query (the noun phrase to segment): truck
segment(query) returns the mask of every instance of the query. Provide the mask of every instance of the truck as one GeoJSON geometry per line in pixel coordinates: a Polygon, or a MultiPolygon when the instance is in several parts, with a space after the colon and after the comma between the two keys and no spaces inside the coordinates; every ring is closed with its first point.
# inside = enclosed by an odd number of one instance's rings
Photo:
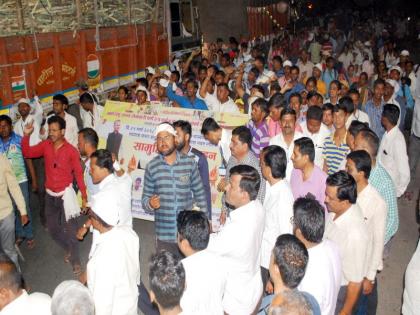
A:
{"type": "Polygon", "coordinates": [[[201,38],[197,5],[193,0],[79,0],[72,1],[58,0],[27,0],[25,6],[22,0],[16,0],[0,5],[0,59],[0,111],[5,112],[22,97],[31,99],[37,95],[46,108],[50,107],[53,95],[59,93],[66,95],[72,103],[78,98],[77,81],[83,80],[99,94],[133,82],[144,74],[144,69],[149,66],[165,68],[172,53],[190,50],[200,46],[201,38]]]}

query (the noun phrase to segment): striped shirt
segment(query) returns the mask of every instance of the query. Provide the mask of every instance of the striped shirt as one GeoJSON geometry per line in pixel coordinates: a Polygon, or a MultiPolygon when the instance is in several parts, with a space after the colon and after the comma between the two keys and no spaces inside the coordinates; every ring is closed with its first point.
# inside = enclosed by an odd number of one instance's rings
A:
{"type": "Polygon", "coordinates": [[[334,133],[325,138],[323,151],[323,155],[327,168],[327,174],[329,175],[333,174],[338,171],[343,169],[346,157],[350,150],[347,144],[343,141],[338,147],[334,140],[334,133]]]}
{"type": "Polygon", "coordinates": [[[246,127],[250,129],[252,137],[252,147],[251,145],[252,150],[259,159],[260,152],[265,148],[265,147],[269,145],[270,138],[269,135],[268,126],[266,122],[264,121],[258,126],[254,123],[255,122],[251,120],[247,123],[246,127]]]}
{"type": "Polygon", "coordinates": [[[146,167],[144,179],[144,186],[142,198],[142,207],[147,211],[154,212],[155,218],[155,227],[157,238],[162,241],[173,242],[177,242],[177,216],[180,211],[187,210],[192,210],[194,203],[199,207],[201,211],[207,212],[207,206],[206,197],[201,178],[196,163],[193,158],[187,156],[181,153],[177,152],[175,164],[169,165],[160,154],[151,160],[146,167]],[[153,210],[149,204],[149,200],[154,195],[160,196],[160,208],[153,210]]]}
{"type": "Polygon", "coordinates": [[[380,139],[381,139],[385,131],[381,123],[381,118],[384,104],[382,100],[380,105],[379,107],[375,105],[374,106],[373,100],[369,100],[366,104],[365,107],[365,111],[368,115],[370,123],[370,127],[380,139]]]}
{"type": "Polygon", "coordinates": [[[384,243],[387,244],[388,242],[397,231],[399,223],[398,208],[397,202],[396,191],[394,184],[390,176],[383,166],[378,162],[376,162],[376,166],[372,168],[369,178],[369,182],[379,193],[385,201],[387,208],[387,216],[386,223],[385,238],[384,243]]]}

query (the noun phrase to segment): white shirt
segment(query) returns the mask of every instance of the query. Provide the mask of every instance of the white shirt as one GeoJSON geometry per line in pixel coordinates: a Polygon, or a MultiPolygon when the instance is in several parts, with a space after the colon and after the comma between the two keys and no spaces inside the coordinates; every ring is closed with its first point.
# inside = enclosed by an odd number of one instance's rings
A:
{"type": "Polygon", "coordinates": [[[301,77],[305,71],[306,73],[305,79],[306,78],[308,78],[312,76],[312,72],[314,67],[314,64],[309,60],[305,63],[303,63],[300,59],[297,63],[298,68],[299,66],[299,72],[301,77]]]}
{"type": "MultiPolygon", "coordinates": [[[[107,217],[112,216],[114,222],[110,225],[125,226],[132,227],[131,198],[131,191],[132,183],[131,178],[126,172],[123,176],[118,177],[114,174],[109,175],[98,184],[99,191],[91,197],[91,208],[99,217],[106,212],[107,217]]],[[[90,258],[96,245],[99,234],[97,230],[93,229],[92,244],[89,256],[90,258]]]]}
{"type": "Polygon", "coordinates": [[[420,308],[420,294],[419,296],[420,288],[420,241],[407,267],[405,275],[405,286],[403,296],[402,315],[418,315],[420,308]]]}
{"type": "Polygon", "coordinates": [[[92,128],[96,130],[96,132],[99,125],[100,125],[103,108],[102,106],[94,104],[93,109],[93,113],[89,111],[84,110],[81,106],[80,108],[80,112],[83,123],[83,127],[86,128],[92,128]]]}
{"type": "Polygon", "coordinates": [[[137,286],[140,282],[139,247],[139,239],[136,233],[128,226],[118,226],[105,233],[99,235],[92,257],[89,260],[87,266],[87,283],[95,304],[95,315],[137,315],[138,288],[137,286]]]}
{"type": "Polygon", "coordinates": [[[220,103],[217,98],[216,92],[212,93],[214,94],[206,93],[206,95],[203,99],[200,95],[198,90],[197,92],[197,98],[204,100],[207,106],[209,111],[219,111],[220,109],[220,103]]]}
{"type": "Polygon", "coordinates": [[[207,250],[203,250],[187,257],[182,260],[186,276],[186,288],[181,299],[180,305],[184,312],[191,314],[214,315],[224,315],[222,302],[227,278],[226,266],[223,258],[207,250]]]}
{"type": "Polygon", "coordinates": [[[227,129],[222,128],[222,132],[221,139],[218,144],[220,150],[224,160],[225,160],[226,163],[226,165],[229,160],[231,156],[230,146],[232,135],[232,131],[227,129]]]}
{"type": "Polygon", "coordinates": [[[10,303],[5,306],[0,312],[1,315],[22,315],[26,314],[39,315],[51,315],[51,298],[47,294],[41,293],[36,292],[29,295],[26,290],[22,290],[22,294],[10,303]]]}
{"type": "Polygon", "coordinates": [[[307,123],[306,123],[301,124],[301,125],[303,136],[310,138],[313,141],[315,150],[315,155],[314,164],[320,168],[322,169],[324,164],[323,151],[325,140],[331,133],[331,132],[325,124],[321,123],[321,127],[317,133],[312,133],[308,130],[307,125],[307,123]]]}
{"type": "Polygon", "coordinates": [[[24,136],[24,129],[26,125],[32,122],[33,122],[33,126],[34,130],[30,136],[29,140],[30,144],[30,146],[34,146],[41,142],[42,141],[40,135],[40,125],[37,120],[34,116],[30,114],[30,116],[29,114],[24,122],[22,118],[19,118],[15,123],[14,128],[14,132],[18,135],[22,137],[24,136]]]}
{"type": "Polygon", "coordinates": [[[238,107],[233,100],[229,97],[227,101],[223,103],[219,102],[219,107],[214,109],[215,112],[231,113],[235,113],[239,114],[240,112],[238,107]]]}
{"type": "Polygon", "coordinates": [[[286,178],[289,182],[290,181],[291,173],[293,169],[293,164],[291,160],[291,157],[293,153],[294,147],[294,141],[304,136],[301,132],[294,131],[294,135],[293,139],[288,147],[287,143],[284,141],[283,133],[279,133],[279,134],[271,138],[269,142],[269,145],[277,145],[281,147],[285,150],[287,158],[286,178]]]}
{"type": "Polygon", "coordinates": [[[376,276],[376,272],[383,269],[383,253],[387,212],[387,207],[384,200],[374,187],[369,184],[358,194],[357,203],[362,211],[368,229],[369,239],[367,250],[366,273],[366,278],[370,280],[374,280],[376,276]]]}
{"type": "Polygon", "coordinates": [[[342,275],[341,284],[342,286],[346,285],[350,282],[354,282],[358,283],[362,281],[365,275],[366,265],[366,257],[368,241],[368,232],[366,224],[364,220],[362,212],[359,206],[354,204],[344,213],[335,220],[334,221],[335,213],[330,212],[326,218],[326,226],[324,236],[324,238],[331,240],[337,244],[340,252],[342,267],[342,275]]]}
{"type": "Polygon", "coordinates": [[[231,212],[229,217],[218,233],[211,234],[210,241],[207,249],[212,252],[219,254],[226,259],[225,269],[227,270],[228,274],[223,302],[224,311],[229,314],[236,315],[248,315],[253,312],[263,293],[263,288],[260,267],[260,251],[264,226],[264,211],[260,202],[255,200],[231,212]]]}
{"type": "MultiPolygon", "coordinates": [[[[77,147],[78,141],[78,132],[79,130],[77,125],[77,121],[75,117],[65,112],[64,113],[64,119],[66,123],[65,135],[64,136],[66,140],[76,148],[79,148],[77,147]]],[[[49,118],[54,116],[55,115],[51,115],[47,117],[47,121],[45,125],[44,124],[45,133],[40,137],[44,140],[48,138],[48,123],[47,123],[49,118]]]]}
{"type": "Polygon", "coordinates": [[[282,180],[271,186],[267,183],[266,193],[263,206],[265,213],[265,223],[262,243],[261,246],[261,266],[268,269],[270,260],[271,252],[274,247],[277,237],[280,235],[288,233],[293,234],[293,227],[291,223],[291,218],[293,215],[293,208],[294,198],[289,184],[286,180],[282,180]]]}
{"type": "Polygon", "coordinates": [[[397,197],[400,197],[405,191],[410,181],[410,171],[407,152],[406,143],[403,135],[397,126],[396,126],[384,134],[381,141],[378,152],[378,159],[390,175],[396,188],[397,197]]]}
{"type": "Polygon", "coordinates": [[[346,129],[348,129],[349,128],[352,121],[359,121],[363,123],[368,123],[366,124],[370,125],[370,122],[368,114],[358,109],[357,112],[353,112],[348,118],[346,122],[346,129]]]}
{"type": "Polygon", "coordinates": [[[338,294],[341,284],[342,270],[339,250],[337,245],[333,242],[329,240],[324,240],[316,246],[308,249],[309,258],[304,277],[298,287],[298,290],[307,292],[314,296],[320,307],[322,315],[334,315],[338,294]]]}

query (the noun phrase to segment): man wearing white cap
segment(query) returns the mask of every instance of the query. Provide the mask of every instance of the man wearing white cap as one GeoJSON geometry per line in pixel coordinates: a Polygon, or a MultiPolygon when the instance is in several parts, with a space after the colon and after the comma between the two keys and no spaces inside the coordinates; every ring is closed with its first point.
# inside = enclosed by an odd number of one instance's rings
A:
{"type": "Polygon", "coordinates": [[[207,206],[206,197],[203,185],[195,160],[177,151],[175,143],[176,132],[172,125],[168,123],[162,123],[157,128],[155,132],[158,155],[149,162],[146,167],[144,179],[144,186],[142,198],[142,205],[145,210],[149,212],[154,212],[155,218],[155,228],[157,240],[157,250],[166,249],[179,256],[177,244],[177,226],[176,221],[178,213],[183,210],[192,210],[195,204],[202,212],[207,212],[207,206]]]}
{"type": "Polygon", "coordinates": [[[24,136],[24,129],[27,124],[33,123],[32,125],[35,131],[31,134],[30,141],[30,145],[33,146],[41,142],[40,133],[40,124],[39,122],[32,113],[33,109],[30,100],[25,98],[21,98],[16,104],[17,104],[18,111],[21,117],[17,120],[14,126],[14,132],[18,135],[22,137],[24,136]]]}
{"type": "Polygon", "coordinates": [[[327,87],[325,83],[321,78],[323,70],[322,66],[320,63],[316,63],[318,64],[315,64],[312,70],[312,76],[315,77],[315,78],[317,82],[317,92],[321,94],[324,98],[326,95],[327,91],[327,87]]]}
{"type": "Polygon", "coordinates": [[[103,211],[100,216],[91,209],[89,215],[93,228],[99,232],[98,240],[87,265],[87,285],[93,297],[96,315],[134,315],[138,314],[137,306],[138,296],[138,286],[140,282],[139,243],[139,239],[137,235],[130,226],[125,225],[123,226],[118,225],[118,213],[110,211],[103,211]]]}

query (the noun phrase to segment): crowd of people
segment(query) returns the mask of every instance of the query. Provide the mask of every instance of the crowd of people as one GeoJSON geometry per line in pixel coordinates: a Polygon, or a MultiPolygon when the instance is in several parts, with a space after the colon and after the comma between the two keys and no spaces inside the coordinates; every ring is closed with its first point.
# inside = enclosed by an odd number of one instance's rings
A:
{"type": "MultiPolygon", "coordinates": [[[[21,98],[15,106],[20,118],[0,115],[0,233],[2,252],[0,256],[0,314],[109,315],[162,314],[319,314],[327,315],[376,314],[378,303],[378,274],[382,270],[399,223],[397,198],[413,199],[414,194],[409,185],[415,174],[420,152],[420,69],[410,57],[410,52],[394,42],[404,31],[399,28],[394,32],[380,20],[360,20],[351,27],[340,29],[336,20],[329,19],[321,26],[304,28],[296,33],[281,32],[267,42],[230,39],[227,44],[221,39],[183,56],[172,56],[168,71],[149,67],[144,78],[139,78],[133,86],[123,86],[109,94],[109,98],[130,103],[129,111],[138,112],[142,105],[160,105],[249,115],[249,123],[229,131],[211,117],[202,121],[201,134],[208,142],[219,147],[221,160],[217,190],[223,194],[219,231],[213,232],[208,166],[206,155],[191,146],[192,128],[188,121],[164,122],[155,129],[157,154],[145,167],[142,207],[155,217],[156,252],[150,259],[148,284],[141,283],[139,258],[140,240],[133,228],[131,209],[132,180],[129,173],[138,168],[134,160],[122,166],[112,148],[98,149],[102,107],[85,82],[79,85],[80,96],[77,104],[71,104],[63,94],[54,95],[52,112],[45,115],[39,102],[21,98]],[[56,288],[52,298],[42,293],[28,293],[19,264],[19,247],[25,245],[30,249],[35,247],[30,192],[38,193],[41,223],[64,252],[64,262],[70,264],[77,281],[65,281],[56,288]],[[81,264],[79,244],[90,230],[93,235],[87,266],[81,264]],[[356,32],[360,27],[368,27],[365,32],[356,32]]],[[[413,315],[420,309],[418,263],[413,259],[407,270],[402,314],[413,315]]]]}

